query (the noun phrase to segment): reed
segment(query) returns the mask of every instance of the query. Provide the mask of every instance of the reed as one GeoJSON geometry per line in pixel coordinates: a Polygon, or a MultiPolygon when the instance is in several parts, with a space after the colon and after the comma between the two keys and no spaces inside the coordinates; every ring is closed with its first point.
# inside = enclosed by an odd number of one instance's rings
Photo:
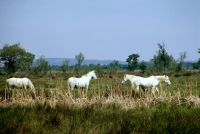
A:
{"type": "Polygon", "coordinates": [[[122,75],[117,75],[111,78],[107,76],[101,77],[96,80],[92,80],[89,87],[88,94],[83,93],[81,89],[75,89],[74,91],[68,92],[65,76],[57,76],[53,77],[49,76],[36,78],[32,80],[36,88],[36,98],[33,98],[32,93],[30,90],[25,91],[21,89],[16,89],[12,90],[12,96],[10,91],[7,91],[7,97],[5,102],[4,93],[0,102],[0,128],[0,133],[80,133],[149,133],[187,133],[192,132],[196,133],[200,132],[200,114],[200,87],[199,76],[181,77],[170,77],[171,82],[171,86],[162,85],[163,92],[152,96],[149,92],[145,93],[142,92],[140,96],[131,93],[131,87],[129,81],[122,86],[121,81],[123,77],[122,75]]]}
{"type": "MultiPolygon", "coordinates": [[[[164,102],[170,105],[174,105],[188,104],[194,107],[200,107],[200,100],[199,96],[200,92],[198,80],[198,77],[184,78],[185,77],[179,78],[172,78],[172,85],[170,86],[163,85],[163,92],[155,94],[157,96],[153,96],[148,91],[147,93],[141,92],[140,96],[131,93],[131,88],[130,83],[127,82],[124,86],[120,85],[120,78],[116,77],[111,79],[101,78],[91,81],[91,84],[88,93],[84,92],[84,89],[77,89],[69,92],[67,88],[66,81],[59,77],[59,78],[51,78],[45,83],[44,78],[40,80],[44,82],[43,84],[38,84],[36,90],[37,97],[34,99],[31,91],[25,91],[21,89],[14,89],[12,92],[12,97],[6,100],[7,105],[26,105],[33,104],[36,102],[44,102],[49,104],[53,107],[64,104],[66,105],[81,106],[79,107],[86,106],[91,106],[99,103],[103,105],[115,104],[120,105],[121,108],[128,109],[145,107],[149,107],[157,104],[161,102],[164,102]]],[[[5,105],[5,103],[0,103],[1,106],[5,105]]]]}

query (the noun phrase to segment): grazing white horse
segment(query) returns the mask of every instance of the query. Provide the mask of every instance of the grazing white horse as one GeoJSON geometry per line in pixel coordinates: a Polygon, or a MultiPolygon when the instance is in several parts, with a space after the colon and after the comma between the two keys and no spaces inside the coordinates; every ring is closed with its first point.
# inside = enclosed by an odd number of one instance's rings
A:
{"type": "MultiPolygon", "coordinates": [[[[139,91],[138,89],[138,92],[135,88],[135,84],[133,83],[133,79],[141,76],[132,75],[126,74],[125,74],[123,79],[121,83],[124,84],[128,79],[131,83],[131,85],[132,89],[138,93],[139,91]]],[[[131,93],[132,95],[132,91],[131,89],[131,93]]]]}
{"type": "Polygon", "coordinates": [[[160,89],[161,88],[161,84],[160,83],[164,81],[165,82],[169,85],[171,84],[171,83],[168,76],[164,75],[158,76],[152,76],[145,78],[138,76],[125,74],[124,77],[123,81],[122,79],[122,85],[125,81],[129,80],[131,81],[131,85],[133,89],[137,92],[139,92],[139,86],[149,87],[152,88],[152,92],[154,95],[156,89],[157,92],[158,91],[157,87],[158,85],[160,89]],[[135,88],[136,85],[136,90],[135,88]]]}
{"type": "Polygon", "coordinates": [[[24,88],[25,90],[29,87],[34,93],[35,95],[35,88],[30,79],[26,78],[13,78],[15,77],[7,79],[6,84],[7,82],[7,86],[11,91],[12,87],[24,88]]]}
{"type": "Polygon", "coordinates": [[[156,89],[158,91],[157,87],[159,84],[160,83],[164,81],[165,82],[169,85],[171,84],[171,83],[168,76],[164,75],[160,75],[162,76],[151,76],[146,78],[140,77],[135,78],[133,79],[133,83],[135,84],[137,91],[139,90],[139,86],[141,85],[145,87],[150,87],[152,88],[152,92],[154,95],[156,89]]]}
{"type": "Polygon", "coordinates": [[[91,71],[79,78],[74,77],[70,77],[68,80],[68,89],[72,88],[70,89],[73,90],[75,86],[78,87],[85,87],[86,89],[86,94],[88,89],[88,88],[91,78],[97,79],[97,77],[95,73],[95,70],[91,71]]]}

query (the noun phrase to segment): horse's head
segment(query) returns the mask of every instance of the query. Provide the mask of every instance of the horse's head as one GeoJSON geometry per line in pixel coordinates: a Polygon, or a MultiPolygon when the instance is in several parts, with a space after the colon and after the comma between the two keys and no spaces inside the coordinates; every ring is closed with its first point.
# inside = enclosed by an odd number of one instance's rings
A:
{"type": "Polygon", "coordinates": [[[125,74],[123,79],[121,83],[123,84],[127,81],[126,74],[125,74]]]}
{"type": "Polygon", "coordinates": [[[95,73],[95,70],[94,70],[90,72],[91,76],[93,77],[91,78],[97,79],[97,77],[95,73]]]}
{"type": "Polygon", "coordinates": [[[168,76],[165,75],[165,81],[169,86],[171,83],[168,76]]]}

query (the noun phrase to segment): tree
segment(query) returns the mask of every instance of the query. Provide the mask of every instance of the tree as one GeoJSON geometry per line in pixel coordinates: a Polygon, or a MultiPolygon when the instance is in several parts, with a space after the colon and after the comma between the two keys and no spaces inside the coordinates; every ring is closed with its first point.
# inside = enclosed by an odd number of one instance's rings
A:
{"type": "Polygon", "coordinates": [[[166,69],[170,61],[169,62],[170,57],[166,51],[164,42],[162,45],[159,43],[158,42],[159,51],[157,52],[158,56],[159,57],[157,57],[159,62],[157,63],[160,63],[161,71],[164,70],[164,73],[166,69]]]}
{"type": "Polygon", "coordinates": [[[162,72],[164,71],[165,72],[172,58],[171,57],[173,56],[169,56],[167,52],[166,51],[164,42],[162,45],[159,43],[158,44],[159,51],[158,49],[157,54],[156,56],[155,54],[152,60],[152,61],[154,65],[157,69],[157,71],[162,72]]]}
{"type": "MultiPolygon", "coordinates": [[[[200,67],[200,57],[198,60],[199,65],[200,67]]],[[[200,48],[198,48],[198,53],[200,53],[200,48]]]]}
{"type": "Polygon", "coordinates": [[[142,61],[139,66],[143,73],[145,71],[147,67],[147,66],[145,62],[143,61],[142,61]]]}
{"type": "Polygon", "coordinates": [[[89,70],[95,70],[95,72],[96,72],[100,75],[102,75],[102,68],[100,64],[89,64],[89,70]]]}
{"type": "MultiPolygon", "coordinates": [[[[200,59],[199,57],[198,61],[199,67],[200,65],[200,59]]],[[[198,53],[200,53],[200,48],[198,48],[198,53]]]]}
{"type": "Polygon", "coordinates": [[[168,65],[168,70],[175,71],[175,70],[177,66],[177,62],[171,55],[170,57],[170,61],[168,65]]]}
{"type": "Polygon", "coordinates": [[[44,56],[40,56],[40,58],[36,60],[35,67],[34,69],[35,73],[40,73],[44,75],[45,74],[49,71],[51,67],[50,66],[48,62],[49,61],[46,61],[44,56]]]}
{"type": "Polygon", "coordinates": [[[180,55],[180,59],[179,57],[180,63],[182,63],[183,64],[185,59],[187,58],[187,52],[183,52],[183,54],[181,51],[180,55]]]}
{"type": "Polygon", "coordinates": [[[16,72],[17,68],[18,68],[17,64],[17,62],[18,64],[22,57],[23,58],[26,54],[26,53],[25,49],[24,49],[20,47],[20,43],[12,45],[5,44],[7,45],[4,45],[3,49],[1,49],[0,54],[1,60],[3,60],[5,65],[5,69],[8,73],[12,73],[16,72]]]}
{"type": "Polygon", "coordinates": [[[67,73],[66,72],[69,66],[69,60],[64,60],[66,61],[63,61],[61,68],[63,72],[63,73],[67,73]]]}
{"type": "Polygon", "coordinates": [[[79,72],[81,67],[82,62],[83,62],[85,57],[84,56],[81,52],[77,55],[75,55],[75,57],[78,63],[76,64],[75,69],[78,73],[79,72]]]}
{"type": "Polygon", "coordinates": [[[76,59],[78,63],[78,66],[81,66],[82,62],[83,62],[85,57],[84,56],[81,52],[79,54],[75,56],[76,59]]]}
{"type": "Polygon", "coordinates": [[[29,71],[32,64],[33,64],[33,60],[35,59],[35,55],[32,54],[28,52],[26,52],[26,54],[19,59],[19,62],[17,62],[17,67],[18,65],[22,72],[23,71],[29,71]]]}
{"type": "Polygon", "coordinates": [[[175,71],[178,72],[182,71],[183,70],[183,66],[185,58],[187,57],[187,53],[185,52],[181,53],[180,54],[180,58],[178,59],[179,63],[178,63],[176,68],[175,71]]]}
{"type": "Polygon", "coordinates": [[[133,71],[137,68],[138,64],[138,58],[141,57],[137,54],[132,54],[131,56],[130,54],[126,60],[127,63],[128,61],[128,68],[126,68],[130,71],[133,71]]]}
{"type": "Polygon", "coordinates": [[[197,69],[198,70],[200,66],[199,62],[193,62],[192,65],[193,69],[197,69]]]}
{"type": "Polygon", "coordinates": [[[119,66],[119,61],[115,60],[113,60],[109,65],[109,72],[112,73],[116,73],[117,72],[118,64],[119,66]]]}
{"type": "MultiPolygon", "coordinates": [[[[194,69],[199,69],[200,67],[200,59],[199,57],[198,61],[193,63],[192,65],[194,69]]],[[[198,53],[200,53],[200,48],[198,48],[198,53]]]]}

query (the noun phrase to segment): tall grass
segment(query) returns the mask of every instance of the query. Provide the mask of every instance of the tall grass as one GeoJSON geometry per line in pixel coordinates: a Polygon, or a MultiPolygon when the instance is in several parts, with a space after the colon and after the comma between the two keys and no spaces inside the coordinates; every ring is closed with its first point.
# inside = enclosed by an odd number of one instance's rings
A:
{"type": "Polygon", "coordinates": [[[134,133],[138,132],[143,133],[199,133],[200,131],[200,114],[199,116],[200,108],[192,108],[188,106],[177,105],[171,106],[165,104],[160,104],[153,107],[147,108],[140,108],[124,110],[119,105],[115,104],[111,104],[104,107],[100,104],[98,104],[92,107],[90,106],[81,107],[64,105],[58,105],[52,108],[49,104],[36,103],[35,105],[31,106],[15,106],[4,108],[6,107],[0,107],[0,133],[100,133],[134,133]]]}
{"type": "MultiPolygon", "coordinates": [[[[0,133],[134,133],[138,132],[143,133],[195,133],[200,132],[200,113],[200,100],[199,96],[200,88],[199,76],[198,75],[187,77],[170,77],[172,85],[170,86],[163,85],[163,92],[153,96],[149,93],[142,93],[139,98],[136,94],[131,95],[131,87],[128,80],[124,86],[120,85],[124,74],[118,74],[111,78],[107,75],[100,77],[96,80],[91,79],[89,90],[87,95],[80,89],[76,89],[68,93],[66,76],[48,76],[32,78],[32,81],[36,88],[37,98],[33,99],[31,91],[25,91],[21,89],[14,89],[12,92],[12,97],[3,98],[0,103],[0,133]]],[[[0,81],[3,85],[3,81],[1,78],[0,81]]]]}

